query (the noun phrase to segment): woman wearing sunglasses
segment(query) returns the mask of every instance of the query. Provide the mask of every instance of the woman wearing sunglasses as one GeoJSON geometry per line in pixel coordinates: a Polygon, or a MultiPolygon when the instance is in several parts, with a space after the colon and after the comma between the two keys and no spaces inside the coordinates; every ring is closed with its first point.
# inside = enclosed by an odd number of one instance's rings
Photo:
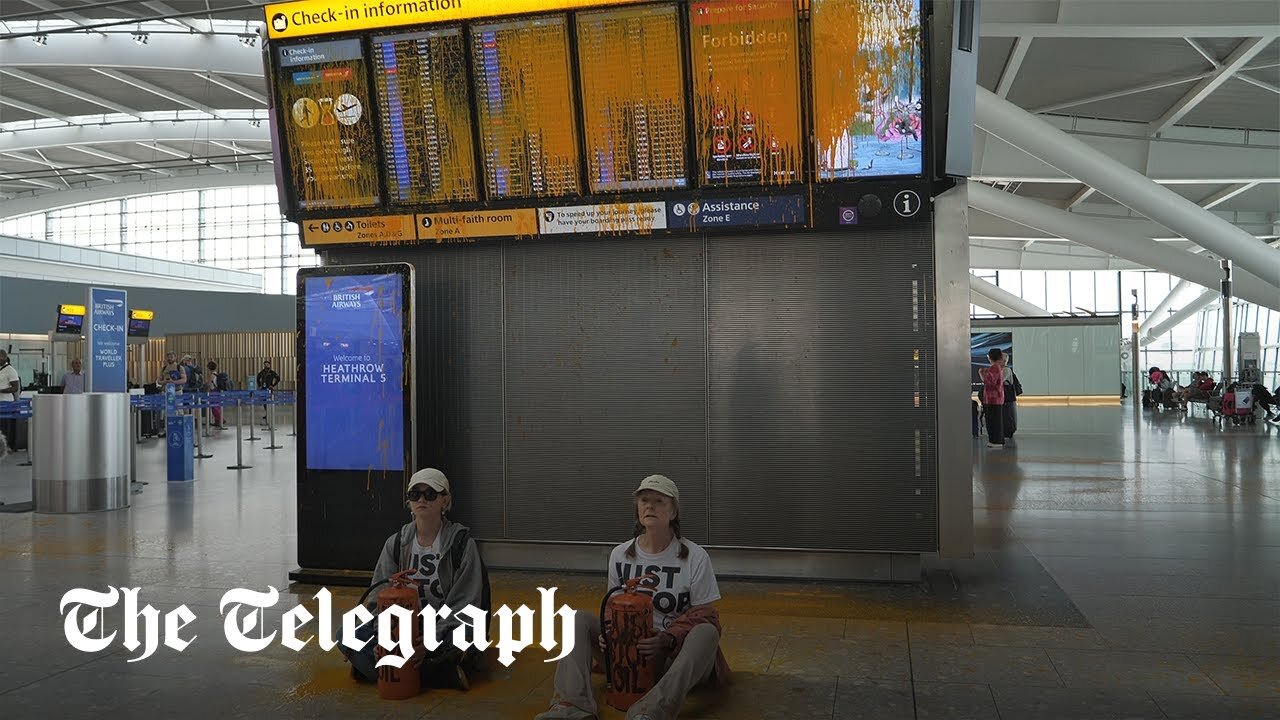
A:
{"type": "MultiPolygon", "coordinates": [[[[656,685],[627,710],[627,720],[675,720],[689,690],[704,681],[719,686],[729,681],[730,669],[719,647],[721,627],[714,601],[721,599],[708,552],[680,535],[679,492],[674,482],[662,475],[651,475],[643,480],[633,494],[636,521],[632,539],[615,547],[609,557],[608,588],[613,588],[627,580],[652,572],[659,577],[652,596],[654,626],[649,637],[638,642],[638,653],[655,662],[661,676],[656,685]]],[[[592,611],[578,611],[576,615],[575,644],[569,656],[559,662],[554,678],[553,706],[534,720],[590,720],[598,717],[590,679],[593,648],[602,644],[600,620],[592,611]]]]}
{"type": "MultiPolygon", "coordinates": [[[[470,606],[490,612],[490,591],[487,573],[476,544],[467,527],[451,520],[445,515],[453,504],[448,478],[437,468],[418,470],[410,479],[405,501],[413,519],[386,539],[374,571],[370,590],[388,581],[396,572],[415,570],[410,577],[417,581],[421,606],[437,607],[443,604],[455,610],[470,606]]],[[[465,655],[450,642],[443,642],[436,651],[425,653],[420,666],[423,687],[439,686],[469,689],[468,670],[479,666],[480,653],[472,647],[465,655]]],[[[352,674],[359,680],[374,682],[377,678],[374,650],[376,644],[377,619],[357,629],[358,639],[372,639],[361,652],[352,652],[343,645],[339,646],[352,665],[352,674]]],[[[460,622],[453,614],[437,623],[436,638],[449,638],[460,622]]],[[[368,603],[369,610],[376,613],[376,594],[368,603]]]]}

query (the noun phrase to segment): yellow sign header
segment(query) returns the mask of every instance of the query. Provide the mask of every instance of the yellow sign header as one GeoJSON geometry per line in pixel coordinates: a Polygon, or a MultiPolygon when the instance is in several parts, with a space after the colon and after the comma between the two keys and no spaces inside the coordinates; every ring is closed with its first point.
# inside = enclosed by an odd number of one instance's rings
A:
{"type": "Polygon", "coordinates": [[[72,315],[78,315],[82,316],[86,314],[86,309],[84,305],[64,304],[59,304],[59,314],[72,315]]]}
{"type": "Polygon", "coordinates": [[[330,244],[371,243],[413,241],[416,237],[413,215],[398,215],[396,216],[385,216],[307,220],[302,224],[303,244],[307,246],[330,244]]]}
{"type": "Polygon", "coordinates": [[[297,0],[293,2],[269,4],[264,7],[268,38],[272,40],[483,18],[638,3],[649,0],[297,0]]]}
{"type": "Polygon", "coordinates": [[[457,239],[487,237],[536,235],[538,231],[537,214],[534,209],[512,209],[514,210],[457,212],[418,214],[418,239],[442,243],[457,239]]]}
{"type": "Polygon", "coordinates": [[[154,311],[148,310],[134,309],[130,311],[130,318],[134,320],[141,320],[150,321],[154,319],[154,311]]]}

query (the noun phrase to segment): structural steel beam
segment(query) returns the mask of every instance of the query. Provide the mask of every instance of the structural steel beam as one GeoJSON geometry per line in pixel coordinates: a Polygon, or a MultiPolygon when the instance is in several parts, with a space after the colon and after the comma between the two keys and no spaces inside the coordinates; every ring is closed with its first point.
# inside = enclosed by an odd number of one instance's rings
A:
{"type": "Polygon", "coordinates": [[[1003,70],[997,85],[996,92],[1000,97],[1006,97],[1025,59],[1031,44],[1032,38],[1028,37],[1018,37],[1003,70]]]}
{"type": "Polygon", "coordinates": [[[1021,317],[1026,316],[1046,316],[1051,315],[1046,310],[985,280],[970,274],[970,287],[971,293],[980,299],[974,299],[974,303],[1005,316],[1021,317]]]}
{"type": "Polygon", "coordinates": [[[166,176],[173,176],[171,171],[150,167],[143,162],[117,154],[104,151],[84,146],[71,146],[69,149],[127,165],[142,170],[166,176]]]}
{"type": "Polygon", "coordinates": [[[1221,65],[1217,66],[1212,75],[1201,80],[1157,119],[1150,123],[1150,132],[1154,134],[1162,132],[1189,113],[1200,103],[1271,43],[1273,38],[1250,38],[1239,45],[1221,65]]]}
{"type": "Polygon", "coordinates": [[[93,68],[94,72],[160,97],[177,103],[194,110],[205,113],[219,119],[224,117],[219,110],[208,106],[168,89],[162,88],[151,83],[138,79],[116,70],[93,68]]]}
{"type": "Polygon", "coordinates": [[[114,32],[101,35],[84,33],[62,34],[50,37],[48,46],[41,46],[29,41],[1,40],[5,67],[13,68],[90,67],[143,70],[165,70],[205,73],[251,78],[264,86],[261,50],[243,46],[236,35],[195,36],[180,34],[152,34],[147,45],[137,45],[128,33],[114,32]]]}
{"type": "Polygon", "coordinates": [[[0,74],[4,74],[77,99],[121,113],[141,118],[140,111],[90,93],[76,89],[49,79],[37,76],[25,71],[8,66],[7,61],[5,66],[0,66],[0,74]]]}
{"type": "Polygon", "coordinates": [[[175,122],[169,120],[122,123],[103,125],[65,126],[31,129],[20,132],[0,133],[0,152],[28,150],[37,148],[116,143],[132,143],[140,141],[177,142],[190,142],[194,137],[202,140],[213,139],[232,141],[271,142],[266,121],[259,121],[256,127],[253,120],[199,120],[175,122]]]}
{"type": "MultiPolygon", "coordinates": [[[[1265,33],[1265,37],[1274,38],[1280,35],[1280,28],[1273,26],[1259,26],[1248,23],[1230,23],[1212,22],[1202,25],[1171,24],[1161,25],[1148,22],[1139,22],[1131,24],[1102,24],[1018,23],[984,22],[981,31],[983,37],[1088,38],[1174,38],[1195,37],[1234,38],[1255,36],[1265,33]]],[[[1213,3],[1197,3],[1212,8],[1213,3]]]]}
{"type": "Polygon", "coordinates": [[[982,87],[978,87],[975,122],[984,129],[1061,170],[1134,210],[1165,226],[1224,258],[1231,259],[1239,269],[1252,273],[1275,287],[1280,287],[1280,250],[1267,246],[1251,235],[1075,138],[1048,124],[982,87]]]}
{"type": "Polygon", "coordinates": [[[57,192],[15,197],[0,205],[0,219],[3,219],[109,200],[159,193],[203,189],[275,184],[275,176],[271,168],[255,172],[228,173],[209,171],[202,173],[180,175],[170,178],[153,178],[108,184],[96,185],[57,192]]]}
{"type": "MultiPolygon", "coordinates": [[[[972,207],[1023,225],[1041,230],[1195,283],[1206,288],[1216,288],[1222,276],[1217,263],[1206,257],[1200,257],[1188,252],[1164,247],[1152,239],[1128,233],[1117,233],[1113,228],[1096,225],[1092,219],[1064,211],[1036,201],[1008,194],[979,183],[970,183],[969,200],[972,207]]],[[[1280,285],[1273,285],[1244,270],[1236,270],[1236,291],[1239,296],[1259,305],[1280,310],[1280,285]]],[[[1251,236],[1251,241],[1268,250],[1274,250],[1251,236]]]]}
{"type": "Polygon", "coordinates": [[[1149,314],[1147,318],[1143,321],[1139,329],[1141,333],[1146,333],[1152,327],[1157,324],[1169,309],[1193,283],[1187,280],[1183,279],[1177,283],[1149,314]]]}
{"type": "Polygon", "coordinates": [[[1233,184],[1224,189],[1213,194],[1200,202],[1200,206],[1207,210],[1209,210],[1236,196],[1257,186],[1260,183],[1254,182],[1233,184]]]}
{"type": "Polygon", "coordinates": [[[1205,308],[1221,299],[1220,290],[1205,290],[1195,299],[1163,321],[1146,331],[1140,341],[1141,345],[1149,345],[1205,308]]]}
{"type": "MultiPolygon", "coordinates": [[[[1039,119],[1156,182],[1167,184],[1225,184],[1247,182],[1280,182],[1280,133],[1254,130],[1250,131],[1174,126],[1157,138],[1146,135],[1147,124],[1045,115],[1039,119]]],[[[1077,183],[1082,181],[988,133],[975,131],[975,140],[984,139],[985,151],[981,157],[974,153],[974,179],[987,180],[1056,183],[1077,183]]]]}
{"type": "MultiPolygon", "coordinates": [[[[113,183],[118,178],[93,172],[86,172],[71,165],[57,163],[50,161],[41,154],[38,158],[32,158],[19,153],[7,153],[0,153],[0,154],[17,160],[43,166],[56,170],[68,170],[74,175],[84,175],[89,176],[113,183]]],[[[62,173],[57,173],[61,177],[62,173]]]]}

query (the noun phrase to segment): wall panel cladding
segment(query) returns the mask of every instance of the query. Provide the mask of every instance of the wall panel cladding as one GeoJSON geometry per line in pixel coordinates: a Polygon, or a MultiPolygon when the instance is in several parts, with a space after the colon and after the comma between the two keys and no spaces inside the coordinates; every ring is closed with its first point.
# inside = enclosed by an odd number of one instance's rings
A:
{"type": "Polygon", "coordinates": [[[455,517],[473,526],[480,537],[516,540],[616,542],[635,517],[628,499],[641,477],[658,471],[680,484],[683,533],[697,542],[725,546],[924,552],[937,550],[937,483],[934,394],[931,227],[923,225],[891,232],[739,238],[620,237],[326,252],[328,263],[409,261],[418,268],[418,464],[444,468],[459,489],[455,517]]]}
{"type": "Polygon", "coordinates": [[[417,356],[415,366],[417,466],[441,468],[449,478],[456,497],[449,516],[473,528],[479,537],[504,538],[506,504],[502,441],[501,246],[491,245],[393,248],[329,254],[326,264],[405,262],[415,265],[417,356]]]}
{"type": "Polygon", "coordinates": [[[712,539],[717,545],[903,551],[936,551],[937,500],[932,298],[932,238],[928,226],[888,233],[743,239],[713,238],[708,250],[712,539]]]}
{"type": "Polygon", "coordinates": [[[700,239],[651,237],[519,244],[509,248],[506,267],[507,411],[506,425],[509,515],[511,537],[613,542],[635,522],[630,495],[643,477],[657,472],[670,476],[681,489],[682,530],[696,542],[706,542],[705,361],[703,245],[700,239]]]}

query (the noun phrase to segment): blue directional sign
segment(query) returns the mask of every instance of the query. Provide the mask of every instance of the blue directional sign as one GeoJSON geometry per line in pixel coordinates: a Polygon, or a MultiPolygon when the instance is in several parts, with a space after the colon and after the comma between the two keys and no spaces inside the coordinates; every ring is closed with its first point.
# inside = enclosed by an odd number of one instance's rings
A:
{"type": "Polygon", "coordinates": [[[127,293],[122,290],[92,287],[87,290],[86,304],[88,316],[85,323],[85,333],[88,356],[86,379],[86,392],[127,392],[126,362],[127,358],[127,334],[128,316],[127,293]]]}
{"type": "Polygon", "coordinates": [[[808,204],[806,195],[770,195],[717,198],[707,198],[667,203],[668,227],[674,229],[686,228],[693,230],[727,227],[782,225],[808,222],[808,204]]]}

